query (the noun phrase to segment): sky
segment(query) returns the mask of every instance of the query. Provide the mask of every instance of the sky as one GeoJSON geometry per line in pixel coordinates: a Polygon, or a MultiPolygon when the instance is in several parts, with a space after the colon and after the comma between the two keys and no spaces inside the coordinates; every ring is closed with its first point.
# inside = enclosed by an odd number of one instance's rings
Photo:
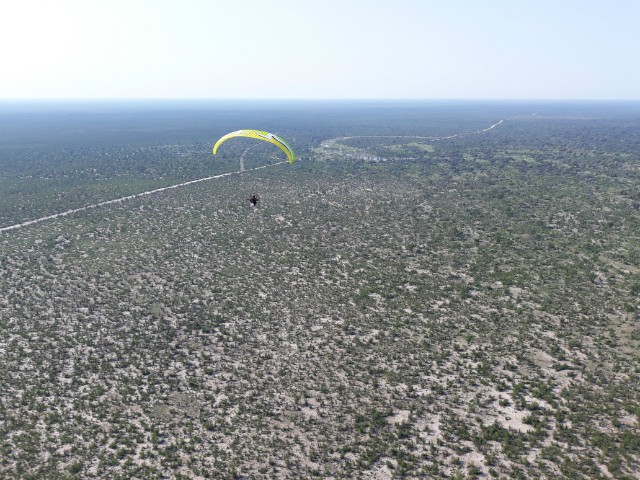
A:
{"type": "Polygon", "coordinates": [[[0,0],[0,99],[439,99],[640,100],[640,0],[0,0]]]}

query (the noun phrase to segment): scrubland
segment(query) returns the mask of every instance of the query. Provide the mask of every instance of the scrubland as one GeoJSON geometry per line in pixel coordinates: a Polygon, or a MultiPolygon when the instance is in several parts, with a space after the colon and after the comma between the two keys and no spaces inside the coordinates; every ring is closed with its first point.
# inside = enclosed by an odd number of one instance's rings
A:
{"type": "Polygon", "coordinates": [[[301,162],[223,178],[64,217],[0,234],[0,476],[11,478],[364,478],[637,478],[640,449],[640,161],[636,139],[614,122],[589,124],[600,136],[584,135],[585,124],[572,119],[530,118],[508,122],[486,133],[441,141],[413,138],[354,138],[322,144],[310,141],[301,162]],[[255,209],[244,200],[248,193],[259,193],[261,201],[255,209]]]}

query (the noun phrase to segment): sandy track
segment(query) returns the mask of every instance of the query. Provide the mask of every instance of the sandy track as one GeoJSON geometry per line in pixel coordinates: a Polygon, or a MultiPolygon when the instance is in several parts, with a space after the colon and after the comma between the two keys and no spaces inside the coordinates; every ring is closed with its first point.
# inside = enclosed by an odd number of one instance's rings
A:
{"type": "Polygon", "coordinates": [[[276,166],[287,162],[277,162],[279,163],[256,167],[245,171],[243,163],[241,169],[237,171],[206,177],[168,186],[155,189],[139,193],[101,202],[94,204],[46,216],[9,226],[0,228],[0,232],[4,232],[17,229],[50,220],[109,205],[119,203],[168,190],[179,188],[193,184],[207,181],[224,177],[276,166]]]}
{"type": "Polygon", "coordinates": [[[444,140],[456,138],[462,136],[472,135],[490,131],[491,130],[500,125],[506,121],[514,120],[523,116],[516,116],[507,119],[503,119],[492,125],[484,129],[473,131],[462,132],[448,136],[432,136],[410,135],[365,135],[338,137],[322,142],[321,146],[327,148],[332,146],[341,141],[359,138],[406,138],[426,140],[444,140]]]}

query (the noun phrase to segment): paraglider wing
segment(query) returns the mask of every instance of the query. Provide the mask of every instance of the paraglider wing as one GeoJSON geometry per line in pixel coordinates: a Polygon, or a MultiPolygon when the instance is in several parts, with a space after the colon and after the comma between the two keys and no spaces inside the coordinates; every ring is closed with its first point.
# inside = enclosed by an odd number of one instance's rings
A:
{"type": "Polygon", "coordinates": [[[228,139],[235,137],[248,137],[268,142],[277,146],[286,154],[290,163],[293,163],[296,158],[295,153],[289,144],[285,140],[278,136],[265,131],[253,130],[239,130],[225,135],[217,141],[213,148],[213,154],[216,154],[219,146],[228,139]]]}

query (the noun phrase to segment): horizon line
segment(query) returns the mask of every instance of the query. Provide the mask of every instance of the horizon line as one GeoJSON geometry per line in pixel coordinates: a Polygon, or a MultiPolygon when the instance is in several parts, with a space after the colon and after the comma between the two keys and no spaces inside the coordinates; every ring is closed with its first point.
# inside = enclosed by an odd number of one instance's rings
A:
{"type": "Polygon", "coordinates": [[[228,101],[232,102],[239,101],[243,102],[250,101],[294,101],[335,102],[339,101],[356,102],[362,101],[369,102],[377,101],[384,102],[404,101],[433,102],[462,102],[466,101],[477,102],[640,102],[640,98],[470,98],[455,97],[447,98],[439,98],[417,97],[390,98],[338,97],[333,98],[325,97],[318,98],[308,97],[231,97],[227,98],[221,97],[81,97],[72,97],[68,98],[56,97],[28,97],[12,98],[0,97],[0,102],[61,102],[65,101],[72,102],[87,102],[91,101],[108,102],[122,102],[126,101],[141,102],[159,102],[164,101],[168,102],[191,101],[228,101]]]}

